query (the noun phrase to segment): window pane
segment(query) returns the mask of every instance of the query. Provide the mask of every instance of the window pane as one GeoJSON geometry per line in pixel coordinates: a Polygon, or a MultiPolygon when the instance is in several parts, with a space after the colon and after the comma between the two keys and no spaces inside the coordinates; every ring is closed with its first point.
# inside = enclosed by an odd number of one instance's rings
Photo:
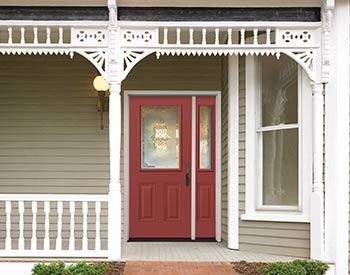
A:
{"type": "Polygon", "coordinates": [[[179,138],[180,134],[179,129],[179,107],[175,106],[141,106],[141,168],[179,168],[179,138]]]}
{"type": "Polygon", "coordinates": [[[262,57],[262,126],[269,126],[283,124],[291,124],[298,123],[298,82],[297,78],[298,72],[298,67],[295,61],[284,55],[282,55],[279,60],[275,57],[271,56],[265,57],[267,56],[262,57]]]}
{"type": "Polygon", "coordinates": [[[200,106],[199,110],[200,130],[200,163],[200,169],[211,169],[211,106],[200,106]]]}
{"type": "Polygon", "coordinates": [[[282,130],[267,132],[263,132],[263,205],[277,205],[292,206],[298,205],[298,129],[291,129],[287,130],[282,130]]]}

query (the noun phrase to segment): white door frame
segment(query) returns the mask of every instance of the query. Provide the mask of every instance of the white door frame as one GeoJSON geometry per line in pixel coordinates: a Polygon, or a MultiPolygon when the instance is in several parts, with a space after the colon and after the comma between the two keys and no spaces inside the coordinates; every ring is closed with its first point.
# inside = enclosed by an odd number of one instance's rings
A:
{"type": "MultiPolygon", "coordinates": [[[[216,241],[221,242],[221,91],[180,91],[152,90],[128,90],[123,93],[124,123],[123,133],[124,143],[124,212],[124,235],[125,241],[129,239],[129,145],[129,96],[192,96],[192,118],[194,121],[192,124],[192,165],[191,170],[196,172],[195,158],[194,158],[196,150],[196,114],[194,106],[195,106],[195,96],[215,96],[216,98],[215,114],[216,130],[215,136],[216,140],[216,166],[215,180],[216,206],[216,241]]],[[[191,215],[191,240],[195,239],[195,190],[195,173],[192,173],[191,215]]]]}

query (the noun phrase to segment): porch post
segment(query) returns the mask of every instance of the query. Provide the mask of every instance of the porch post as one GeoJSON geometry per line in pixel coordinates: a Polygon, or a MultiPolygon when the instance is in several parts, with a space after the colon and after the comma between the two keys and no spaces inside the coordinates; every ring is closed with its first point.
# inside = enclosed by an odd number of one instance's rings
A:
{"type": "Polygon", "coordinates": [[[121,256],[121,199],[120,176],[120,157],[121,135],[121,100],[120,95],[121,87],[119,83],[112,82],[110,85],[109,108],[109,122],[110,166],[110,178],[109,195],[108,218],[108,255],[109,260],[120,260],[121,256]]]}
{"type": "Polygon", "coordinates": [[[325,103],[325,118],[326,120],[325,141],[325,233],[326,253],[327,261],[335,263],[335,274],[348,274],[349,268],[349,194],[349,84],[350,86],[349,75],[350,51],[349,47],[350,41],[349,37],[350,25],[349,12],[350,14],[349,0],[337,0],[335,4],[334,13],[330,26],[331,30],[331,66],[329,84],[326,85],[325,103]]]}
{"type": "Polygon", "coordinates": [[[120,172],[121,126],[121,98],[120,94],[121,90],[121,84],[118,80],[118,61],[117,29],[117,9],[115,0],[108,0],[109,14],[109,58],[108,63],[110,88],[109,103],[109,121],[110,171],[109,199],[108,210],[108,260],[121,260],[121,195],[120,172]]]}
{"type": "Polygon", "coordinates": [[[227,183],[228,194],[227,216],[227,238],[228,248],[233,249],[239,249],[239,232],[238,234],[239,226],[239,168],[239,126],[239,56],[228,56],[228,135],[227,164],[228,168],[227,183]]]}
{"type": "Polygon", "coordinates": [[[311,200],[311,259],[323,260],[324,256],[324,194],[323,171],[323,147],[324,143],[323,132],[323,106],[324,102],[323,97],[323,84],[312,83],[313,97],[313,189],[311,200]]]}

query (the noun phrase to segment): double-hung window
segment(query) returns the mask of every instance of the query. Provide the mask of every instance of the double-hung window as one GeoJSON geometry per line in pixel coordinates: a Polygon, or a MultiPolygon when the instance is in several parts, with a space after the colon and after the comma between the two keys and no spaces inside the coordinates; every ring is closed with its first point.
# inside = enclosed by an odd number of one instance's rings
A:
{"type": "Polygon", "coordinates": [[[246,68],[246,186],[246,212],[241,219],[281,221],[309,221],[308,201],[311,189],[312,168],[311,163],[311,119],[312,113],[310,80],[296,62],[287,56],[282,55],[278,60],[275,56],[247,57],[246,68]]]}

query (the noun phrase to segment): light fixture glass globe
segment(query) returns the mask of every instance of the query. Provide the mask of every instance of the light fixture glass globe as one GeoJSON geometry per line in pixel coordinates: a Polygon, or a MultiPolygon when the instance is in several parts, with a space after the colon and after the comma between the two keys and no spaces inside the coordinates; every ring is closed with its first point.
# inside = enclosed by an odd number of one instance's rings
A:
{"type": "Polygon", "coordinates": [[[94,80],[93,79],[93,84],[94,88],[98,91],[105,91],[105,92],[109,90],[109,85],[107,81],[101,76],[96,76],[94,80]]]}

